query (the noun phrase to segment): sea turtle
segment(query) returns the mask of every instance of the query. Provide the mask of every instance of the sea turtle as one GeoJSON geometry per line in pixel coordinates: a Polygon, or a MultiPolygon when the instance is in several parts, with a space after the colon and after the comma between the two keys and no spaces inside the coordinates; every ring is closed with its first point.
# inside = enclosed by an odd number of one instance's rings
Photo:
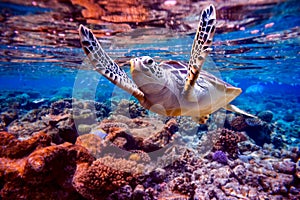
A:
{"type": "Polygon", "coordinates": [[[244,115],[253,116],[239,109],[235,106],[228,104],[234,99],[243,91],[239,88],[235,87],[219,79],[213,75],[201,69],[206,57],[211,50],[212,39],[215,32],[216,24],[216,12],[214,5],[210,5],[202,11],[200,18],[199,26],[193,42],[190,59],[188,64],[175,61],[167,61],[157,64],[151,57],[147,56],[136,58],[130,60],[131,67],[130,70],[133,82],[127,75],[105,52],[91,30],[80,24],[79,30],[80,40],[84,51],[91,62],[95,70],[104,76],[113,83],[136,97],[142,106],[156,113],[167,116],[191,116],[200,123],[206,123],[209,115],[219,109],[224,108],[244,115]]]}

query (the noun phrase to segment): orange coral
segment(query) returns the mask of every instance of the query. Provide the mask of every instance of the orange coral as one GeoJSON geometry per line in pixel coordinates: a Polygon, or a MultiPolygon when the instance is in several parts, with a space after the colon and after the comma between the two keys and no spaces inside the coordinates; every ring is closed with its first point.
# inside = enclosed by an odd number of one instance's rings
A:
{"type": "Polygon", "coordinates": [[[0,132],[0,146],[3,148],[0,148],[0,157],[16,158],[20,158],[27,155],[33,151],[33,150],[50,145],[51,139],[49,136],[44,133],[40,133],[35,135],[31,138],[27,140],[22,141],[18,140],[15,136],[9,133],[5,132],[0,132]]]}
{"type": "Polygon", "coordinates": [[[78,163],[91,163],[94,159],[83,147],[69,143],[65,143],[60,145],[56,145],[50,146],[50,137],[43,133],[40,133],[27,140],[21,141],[17,140],[13,135],[5,132],[0,133],[1,138],[0,147],[1,151],[0,166],[0,180],[4,180],[0,194],[2,199],[40,199],[46,197],[50,199],[59,199],[62,195],[67,199],[74,197],[79,197],[79,195],[71,185],[72,179],[78,163]]]}

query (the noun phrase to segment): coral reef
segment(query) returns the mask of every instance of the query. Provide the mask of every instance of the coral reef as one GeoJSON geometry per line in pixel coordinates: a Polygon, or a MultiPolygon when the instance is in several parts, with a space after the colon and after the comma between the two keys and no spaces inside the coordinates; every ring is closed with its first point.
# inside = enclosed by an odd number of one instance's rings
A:
{"type": "Polygon", "coordinates": [[[97,135],[93,134],[84,134],[79,136],[76,141],[76,144],[85,147],[87,150],[88,148],[89,153],[96,158],[97,158],[101,157],[104,146],[103,141],[103,139],[97,135]]]}
{"type": "Polygon", "coordinates": [[[51,140],[50,136],[44,133],[43,132],[35,135],[29,139],[27,140],[22,141],[18,140],[15,136],[9,133],[5,132],[0,132],[0,144],[2,148],[0,150],[0,157],[15,158],[21,158],[25,156],[26,156],[34,150],[43,147],[49,146],[51,141],[51,140]]]}
{"type": "Polygon", "coordinates": [[[12,109],[5,112],[2,112],[0,116],[1,124],[2,122],[4,127],[5,125],[5,127],[9,125],[11,122],[18,118],[18,115],[17,110],[14,109],[13,111],[12,109]]]}
{"type": "Polygon", "coordinates": [[[173,138],[173,134],[177,132],[178,130],[178,125],[176,121],[177,120],[171,119],[166,124],[163,129],[155,134],[153,134],[147,138],[143,140],[142,145],[143,146],[142,150],[143,150],[146,152],[152,152],[157,150],[163,147],[171,142],[173,138]]]}
{"type": "MultiPolygon", "coordinates": [[[[173,118],[138,117],[146,113],[138,111],[133,119],[125,112],[121,115],[117,115],[115,111],[109,118],[104,118],[111,111],[104,105],[89,101],[74,101],[74,107],[70,98],[52,103],[50,107],[36,109],[9,122],[8,129],[16,132],[0,132],[0,193],[1,199],[40,199],[44,198],[55,199],[163,199],[249,199],[262,198],[299,199],[300,177],[300,152],[298,148],[288,148],[280,143],[278,135],[281,129],[277,128],[275,133],[271,133],[273,144],[266,144],[254,143],[250,136],[258,131],[270,132],[267,121],[271,121],[270,112],[262,112],[259,119],[230,116],[227,120],[227,126],[233,131],[225,128],[213,129],[217,125],[212,122],[206,127],[198,127],[194,124],[189,124],[189,118],[177,118],[179,123],[173,118]],[[281,146],[280,150],[274,148],[275,140],[281,146]],[[197,145],[196,151],[189,148],[197,145]],[[76,126],[81,129],[77,135],[76,126]],[[44,122],[42,127],[35,127],[44,122]],[[193,135],[194,131],[202,133],[193,135]],[[97,113],[92,115],[87,111],[97,113]],[[19,128],[12,129],[18,124],[19,128]],[[92,121],[87,120],[87,115],[92,121]],[[76,120],[81,123],[76,124],[76,120]]],[[[137,106],[132,106],[133,110],[137,111],[137,106]]]]}
{"type": "Polygon", "coordinates": [[[27,92],[21,91],[15,91],[3,90],[1,91],[0,102],[0,108],[2,112],[7,112],[7,114],[13,112],[22,112],[22,110],[26,110],[27,111],[32,109],[36,109],[41,106],[43,105],[48,106],[48,102],[43,98],[41,98],[41,93],[30,90],[32,91],[25,91],[27,92]]]}
{"type": "MultiPolygon", "coordinates": [[[[0,199],[170,199],[300,199],[300,161],[299,140],[300,136],[299,103],[297,73],[281,73],[281,76],[268,76],[264,73],[254,73],[253,80],[244,82],[245,77],[237,79],[235,84],[226,69],[245,69],[237,71],[242,74],[247,74],[249,70],[243,66],[255,67],[263,63],[264,68],[272,67],[278,72],[276,65],[287,72],[282,60],[293,63],[294,58],[299,58],[299,52],[293,41],[298,41],[299,27],[295,18],[298,6],[289,4],[297,1],[259,0],[224,1],[226,0],[211,1],[218,10],[218,33],[233,31],[235,40],[217,40],[216,57],[225,70],[226,81],[244,88],[253,83],[252,92],[242,95],[234,103],[239,103],[242,109],[258,116],[259,120],[228,114],[224,123],[219,112],[213,114],[208,125],[200,126],[189,118],[181,117],[174,119],[159,117],[148,112],[134,101],[122,100],[112,100],[109,106],[104,103],[61,98],[71,98],[73,90],[72,83],[74,76],[68,73],[81,67],[82,57],[77,55],[80,48],[77,29],[79,23],[89,24],[97,36],[101,36],[101,42],[120,66],[128,65],[128,58],[149,54],[156,57],[181,60],[186,58],[185,52],[191,47],[186,43],[197,27],[199,12],[208,2],[167,0],[150,1],[134,0],[112,0],[108,1],[90,0],[55,0],[51,1],[39,0],[30,1],[18,0],[5,0],[1,5],[0,20],[2,24],[1,37],[2,49],[1,58],[2,88],[10,87],[24,89],[28,91],[1,91],[0,101],[0,133],[0,199]],[[256,44],[262,44],[264,49],[273,51],[264,55],[259,50],[257,56],[251,50],[259,49],[256,44]],[[296,94],[289,96],[287,91],[279,92],[283,88],[295,88],[296,94]],[[41,92],[31,92],[35,83],[47,83],[41,87],[35,87],[41,92]],[[281,19],[293,19],[295,23],[278,24],[281,19]],[[137,50],[126,51],[127,45],[136,47],[137,50]],[[225,56],[230,59],[229,66],[224,61],[225,56]],[[148,173],[148,165],[156,169],[148,173]],[[250,57],[258,62],[254,64],[249,62],[250,57]],[[236,37],[243,32],[247,35],[244,37],[236,37]],[[278,48],[277,44],[283,44],[285,48],[278,48]],[[252,139],[244,136],[240,132],[248,134],[252,139]],[[144,43],[151,44],[149,48],[145,48],[144,43]],[[76,51],[69,51],[71,47],[76,47],[76,51]],[[129,31],[131,34],[116,34],[129,31]],[[71,85],[64,87],[56,87],[64,84],[71,85]],[[56,84],[50,86],[54,80],[58,80],[56,84]],[[265,84],[254,83],[262,80],[265,84]],[[242,52],[247,53],[245,57],[241,56],[242,52]],[[172,48],[164,47],[168,43],[172,48]],[[299,148],[288,148],[295,145],[299,148]],[[153,155],[160,150],[161,154],[153,155]],[[191,147],[199,148],[194,151],[191,147]],[[220,127],[228,128],[216,130],[220,127]],[[169,36],[176,34],[175,38],[169,36]],[[159,41],[157,47],[155,41],[159,41]]],[[[79,96],[83,99],[88,96],[104,102],[111,93],[111,86],[103,87],[107,83],[97,80],[99,87],[95,94],[84,87],[79,96]]],[[[84,82],[81,87],[90,83],[84,82]]]]}
{"type": "Polygon", "coordinates": [[[238,143],[243,141],[247,139],[246,138],[243,134],[236,132],[223,128],[224,129],[219,129],[215,131],[220,133],[215,133],[219,136],[217,140],[214,144],[213,149],[214,150],[225,152],[226,152],[230,155],[228,156],[234,158],[238,156],[238,143]]]}
{"type": "Polygon", "coordinates": [[[70,99],[66,99],[55,102],[51,104],[50,108],[41,108],[35,109],[29,112],[23,116],[19,119],[17,119],[11,123],[9,125],[7,128],[8,132],[12,133],[20,138],[26,139],[35,133],[41,131],[46,133],[52,136],[52,141],[59,144],[65,141],[75,143],[77,135],[77,133],[73,119],[71,117],[71,109],[72,107],[70,99]]]}
{"type": "Polygon", "coordinates": [[[245,118],[243,116],[239,116],[235,118],[231,121],[230,126],[231,126],[233,130],[238,131],[244,131],[246,130],[248,126],[246,122],[245,123],[245,118]]]}
{"type": "MultiPolygon", "coordinates": [[[[64,142],[68,142],[75,143],[77,138],[78,134],[82,134],[89,133],[93,128],[97,122],[107,116],[110,111],[109,107],[104,104],[91,101],[83,101],[68,99],[64,99],[62,100],[56,101],[51,104],[50,108],[44,107],[32,110],[25,114],[21,116],[7,125],[6,122],[4,125],[8,132],[15,134],[19,138],[25,139],[30,137],[37,132],[42,131],[52,136],[52,142],[59,144],[64,142]]],[[[7,116],[4,112],[2,116],[7,116]]]]}
{"type": "MultiPolygon", "coordinates": [[[[179,192],[186,195],[190,198],[195,199],[242,199],[269,198],[296,199],[300,197],[299,192],[299,180],[296,175],[295,162],[284,156],[277,158],[272,156],[274,150],[259,149],[246,155],[252,159],[245,161],[238,159],[232,161],[228,160],[228,165],[221,165],[217,162],[213,162],[208,158],[199,158],[192,152],[185,154],[171,165],[166,168],[165,180],[169,180],[161,193],[166,193],[179,192]]],[[[299,152],[299,150],[293,150],[291,151],[299,152]]]]}
{"type": "Polygon", "coordinates": [[[271,143],[271,138],[272,126],[257,119],[253,119],[247,118],[249,119],[245,119],[245,121],[248,126],[246,130],[248,136],[253,139],[256,143],[257,144],[261,146],[265,143],[271,143]]]}
{"type": "Polygon", "coordinates": [[[26,138],[26,136],[30,136],[31,135],[35,132],[41,131],[47,127],[47,122],[46,122],[42,120],[41,121],[42,117],[50,113],[49,112],[48,110],[38,109],[36,109],[29,112],[22,117],[10,123],[7,128],[8,132],[12,133],[20,137],[26,138]]]}

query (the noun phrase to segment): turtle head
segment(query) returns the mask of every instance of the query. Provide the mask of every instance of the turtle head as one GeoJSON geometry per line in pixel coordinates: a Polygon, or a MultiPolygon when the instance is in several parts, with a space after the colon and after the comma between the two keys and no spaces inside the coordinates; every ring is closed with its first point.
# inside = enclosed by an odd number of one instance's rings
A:
{"type": "MultiPolygon", "coordinates": [[[[164,77],[164,71],[154,60],[154,59],[148,56],[142,56],[144,57],[140,57],[129,60],[131,65],[130,70],[131,74],[134,81],[139,87],[147,85],[151,85],[151,87],[155,87],[164,86],[164,82],[167,80],[164,77]]],[[[155,88],[158,89],[160,88],[155,88]]],[[[146,89],[149,90],[151,89],[146,89]]]]}
{"type": "Polygon", "coordinates": [[[130,68],[131,73],[138,72],[146,73],[144,74],[151,77],[154,73],[155,76],[155,73],[157,66],[156,62],[150,57],[148,56],[144,56],[142,57],[135,58],[130,60],[131,68],[130,68]]]}
{"type": "Polygon", "coordinates": [[[159,81],[162,78],[163,74],[162,75],[163,70],[159,66],[151,57],[147,56],[142,56],[144,57],[135,58],[130,60],[131,67],[130,70],[132,75],[135,76],[135,74],[139,74],[137,75],[147,79],[151,79],[159,81]]]}

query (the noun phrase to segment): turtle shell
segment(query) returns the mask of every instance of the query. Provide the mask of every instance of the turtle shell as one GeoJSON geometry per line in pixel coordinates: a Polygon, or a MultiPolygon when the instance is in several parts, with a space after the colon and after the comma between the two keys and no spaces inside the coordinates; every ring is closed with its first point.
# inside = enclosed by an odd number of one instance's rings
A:
{"type": "MultiPolygon", "coordinates": [[[[176,61],[165,61],[160,64],[160,67],[164,68],[164,69],[169,71],[173,74],[178,85],[179,86],[184,86],[186,77],[188,72],[188,67],[186,63],[184,63],[176,61]]],[[[205,87],[205,82],[208,82],[216,87],[220,89],[228,90],[228,92],[231,92],[232,90],[239,89],[241,88],[237,88],[226,82],[218,78],[212,74],[203,70],[201,70],[200,75],[196,83],[199,87],[205,87]]]]}

